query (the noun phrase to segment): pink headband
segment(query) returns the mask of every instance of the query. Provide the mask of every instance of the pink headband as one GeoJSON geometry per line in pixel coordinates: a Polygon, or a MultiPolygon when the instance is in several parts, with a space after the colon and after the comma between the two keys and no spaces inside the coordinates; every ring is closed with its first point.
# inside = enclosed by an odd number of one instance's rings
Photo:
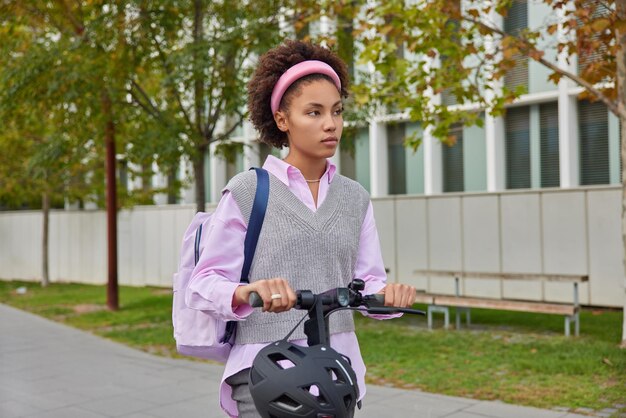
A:
{"type": "Polygon", "coordinates": [[[307,75],[314,74],[321,74],[329,76],[333,81],[338,90],[341,90],[341,83],[338,76],[331,66],[324,62],[316,60],[309,60],[298,63],[287,70],[279,79],[273,89],[271,97],[271,105],[272,115],[278,110],[282,98],[287,89],[297,80],[307,75]]]}

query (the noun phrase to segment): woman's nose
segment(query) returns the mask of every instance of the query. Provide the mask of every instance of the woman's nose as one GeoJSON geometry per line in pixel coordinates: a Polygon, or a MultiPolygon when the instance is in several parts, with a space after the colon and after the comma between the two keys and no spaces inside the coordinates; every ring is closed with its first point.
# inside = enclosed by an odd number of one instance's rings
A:
{"type": "Polygon", "coordinates": [[[324,130],[327,131],[335,131],[337,126],[337,122],[333,116],[332,114],[328,115],[324,118],[324,130]]]}

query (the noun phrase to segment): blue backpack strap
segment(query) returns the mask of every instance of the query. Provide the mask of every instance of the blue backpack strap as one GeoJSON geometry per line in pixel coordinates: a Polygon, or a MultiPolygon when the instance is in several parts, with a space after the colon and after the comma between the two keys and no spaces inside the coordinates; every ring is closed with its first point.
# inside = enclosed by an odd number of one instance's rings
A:
{"type": "MultiPolygon", "coordinates": [[[[249,283],[249,273],[251,265],[253,259],[266,212],[269,195],[269,173],[265,170],[261,168],[250,168],[255,170],[257,175],[257,187],[244,243],[244,262],[241,275],[241,282],[245,283],[249,283]]],[[[226,325],[224,336],[221,341],[223,343],[229,343],[234,334],[236,329],[236,321],[229,321],[226,325]]]]}
{"type": "Polygon", "coordinates": [[[255,252],[266,211],[269,195],[269,173],[265,170],[261,168],[251,168],[256,171],[257,177],[257,187],[248,226],[244,244],[244,263],[241,274],[241,282],[249,283],[249,273],[251,265],[255,252]]]}

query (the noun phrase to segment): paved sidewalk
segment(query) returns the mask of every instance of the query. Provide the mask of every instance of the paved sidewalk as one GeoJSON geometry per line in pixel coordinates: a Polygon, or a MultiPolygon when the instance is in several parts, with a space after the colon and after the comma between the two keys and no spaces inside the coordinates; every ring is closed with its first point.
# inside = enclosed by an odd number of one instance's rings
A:
{"type": "MultiPolygon", "coordinates": [[[[0,305],[0,418],[24,417],[37,418],[88,418],[111,417],[138,418],[211,418],[224,417],[217,400],[222,366],[156,357],[4,305],[0,305]]],[[[413,417],[436,418],[476,418],[495,417],[518,418],[571,418],[584,416],[561,412],[522,407],[495,402],[486,402],[383,387],[369,386],[363,409],[357,413],[357,418],[400,418],[413,417]]]]}

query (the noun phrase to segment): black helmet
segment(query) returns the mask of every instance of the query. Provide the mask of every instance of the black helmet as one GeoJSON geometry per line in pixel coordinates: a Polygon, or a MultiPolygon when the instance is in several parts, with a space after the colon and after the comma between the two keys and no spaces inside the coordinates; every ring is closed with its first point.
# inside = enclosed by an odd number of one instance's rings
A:
{"type": "Polygon", "coordinates": [[[348,359],[327,345],[317,345],[310,347],[298,346],[282,339],[267,346],[258,353],[253,362],[249,377],[249,388],[257,410],[263,418],[319,418],[323,417],[342,418],[349,418],[353,416],[358,397],[358,388],[355,374],[348,359]]]}

